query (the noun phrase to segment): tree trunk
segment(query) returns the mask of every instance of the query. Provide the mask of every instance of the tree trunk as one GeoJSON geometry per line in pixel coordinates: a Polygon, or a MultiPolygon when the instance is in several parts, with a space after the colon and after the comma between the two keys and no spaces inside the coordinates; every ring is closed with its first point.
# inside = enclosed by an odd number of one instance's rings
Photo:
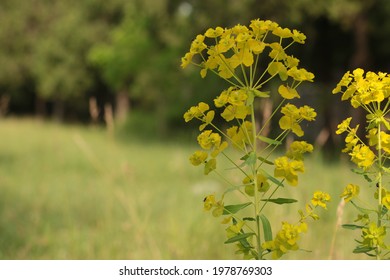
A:
{"type": "Polygon", "coordinates": [[[130,103],[129,94],[127,90],[122,90],[118,92],[116,96],[116,112],[115,117],[117,122],[120,123],[125,121],[127,117],[130,110],[130,103]]]}

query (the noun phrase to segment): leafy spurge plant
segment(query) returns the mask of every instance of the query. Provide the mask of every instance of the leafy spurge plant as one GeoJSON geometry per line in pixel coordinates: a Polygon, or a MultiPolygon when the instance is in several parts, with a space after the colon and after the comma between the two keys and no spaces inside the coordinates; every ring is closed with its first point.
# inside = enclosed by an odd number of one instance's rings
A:
{"type": "Polygon", "coordinates": [[[313,212],[318,207],[326,208],[326,204],[330,199],[329,195],[319,191],[314,194],[312,199],[299,214],[295,223],[282,222],[281,229],[273,236],[270,222],[265,213],[266,208],[297,202],[294,198],[276,197],[286,185],[294,187],[298,185],[298,174],[304,172],[303,154],[313,152],[313,146],[305,141],[294,141],[288,148],[286,154],[277,156],[277,148],[285,142],[287,136],[291,133],[300,138],[305,134],[300,124],[305,121],[314,121],[316,116],[314,109],[306,105],[298,107],[289,101],[300,97],[297,88],[303,82],[312,82],[315,76],[303,68],[299,68],[299,60],[286,52],[293,43],[303,44],[306,38],[301,32],[280,27],[276,22],[258,20],[252,20],[249,26],[237,25],[232,28],[217,27],[208,29],[204,34],[198,35],[192,43],[189,51],[182,59],[182,68],[192,64],[201,68],[200,75],[204,78],[210,71],[223,79],[229,86],[214,98],[215,111],[204,101],[190,108],[184,115],[185,121],[197,120],[201,122],[197,139],[200,149],[190,156],[190,162],[196,166],[203,166],[205,175],[214,172],[219,175],[227,182],[228,186],[219,199],[213,193],[204,198],[204,209],[212,212],[215,217],[225,216],[222,223],[228,224],[226,231],[227,237],[226,244],[233,243],[237,245],[237,253],[243,254],[245,259],[263,259],[270,255],[274,258],[279,258],[289,251],[299,249],[298,242],[301,236],[307,229],[307,218],[318,220],[318,215],[313,212]],[[269,83],[278,81],[279,104],[275,108],[270,117],[261,125],[257,117],[256,102],[262,99],[271,98],[271,92],[264,90],[269,83]],[[236,172],[235,176],[241,178],[239,183],[230,180],[217,169],[217,160],[223,156],[232,166],[229,170],[236,172]],[[280,114],[279,124],[280,130],[278,137],[270,138],[264,134],[265,127],[280,114]],[[236,197],[243,203],[225,205],[225,198],[234,192],[243,198],[236,197]],[[224,129],[219,127],[214,119],[217,111],[227,124],[224,129]],[[229,147],[237,152],[228,154],[229,147]]]}
{"type": "Polygon", "coordinates": [[[388,212],[390,208],[390,188],[389,181],[390,169],[388,165],[390,157],[390,124],[388,116],[390,112],[390,75],[381,72],[377,73],[371,72],[364,73],[363,69],[358,68],[352,72],[346,72],[332,93],[343,93],[341,100],[349,100],[354,109],[362,108],[366,115],[365,139],[361,139],[358,134],[359,124],[354,127],[351,126],[352,117],[348,117],[338,125],[337,134],[347,133],[345,140],[346,146],[342,151],[350,156],[351,161],[357,165],[358,169],[353,169],[354,172],[364,176],[374,199],[375,205],[366,200],[364,202],[360,197],[360,187],[355,184],[348,184],[341,195],[346,202],[350,202],[358,210],[357,224],[345,224],[344,228],[361,230],[361,239],[357,240],[358,244],[353,253],[364,253],[369,256],[379,259],[384,258],[389,258],[390,248],[389,244],[386,240],[387,230],[390,225],[390,216],[388,212]]]}

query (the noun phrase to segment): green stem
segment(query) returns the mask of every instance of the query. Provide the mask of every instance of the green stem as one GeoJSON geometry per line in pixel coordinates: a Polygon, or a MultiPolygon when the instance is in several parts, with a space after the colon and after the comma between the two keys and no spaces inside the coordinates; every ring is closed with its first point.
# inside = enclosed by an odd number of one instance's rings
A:
{"type": "MultiPolygon", "coordinates": [[[[378,141],[378,162],[379,168],[378,181],[378,201],[377,220],[377,227],[381,227],[382,209],[382,187],[383,189],[382,182],[382,170],[383,172],[382,163],[382,156],[381,137],[381,124],[379,124],[378,127],[378,135],[377,133],[378,141]]],[[[380,257],[378,246],[375,251],[376,251],[376,257],[378,261],[380,257]]]]}
{"type": "MultiPolygon", "coordinates": [[[[256,235],[258,260],[262,259],[263,251],[261,245],[261,228],[259,216],[260,212],[259,211],[260,199],[258,190],[257,179],[257,161],[255,161],[252,166],[252,172],[254,184],[254,209],[256,221],[256,227],[257,233],[256,235]]],[[[252,133],[252,148],[257,158],[257,146],[256,135],[257,137],[256,128],[256,124],[254,108],[254,104],[251,104],[251,111],[252,133]]]]}

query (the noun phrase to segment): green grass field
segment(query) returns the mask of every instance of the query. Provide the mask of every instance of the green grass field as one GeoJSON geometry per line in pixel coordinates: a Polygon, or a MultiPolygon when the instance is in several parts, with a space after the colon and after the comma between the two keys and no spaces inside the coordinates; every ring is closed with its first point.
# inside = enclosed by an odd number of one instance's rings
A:
{"type": "MultiPolygon", "coordinates": [[[[203,176],[201,170],[190,165],[187,159],[195,147],[188,144],[169,142],[143,142],[139,140],[118,141],[109,136],[103,128],[79,126],[69,126],[29,119],[1,119],[0,127],[0,259],[235,259],[234,248],[223,244],[225,236],[223,225],[209,214],[203,211],[203,198],[206,194],[223,191],[223,184],[217,177],[203,176]]],[[[302,201],[308,201],[313,191],[320,189],[329,192],[333,198],[328,211],[321,211],[322,220],[310,224],[309,231],[300,242],[302,248],[313,251],[311,253],[300,251],[289,254],[285,258],[296,259],[325,259],[329,258],[336,221],[336,211],[341,191],[348,182],[358,182],[359,178],[350,172],[346,164],[324,162],[317,153],[307,160],[306,172],[301,178],[300,190],[291,190],[291,196],[302,201]]],[[[338,229],[332,259],[356,259],[364,257],[350,253],[355,245],[351,231],[338,229]]],[[[297,219],[297,208],[282,206],[271,213],[269,219],[288,220],[292,222],[297,219]]],[[[347,206],[344,211],[343,220],[353,220],[351,208],[347,206]]]]}

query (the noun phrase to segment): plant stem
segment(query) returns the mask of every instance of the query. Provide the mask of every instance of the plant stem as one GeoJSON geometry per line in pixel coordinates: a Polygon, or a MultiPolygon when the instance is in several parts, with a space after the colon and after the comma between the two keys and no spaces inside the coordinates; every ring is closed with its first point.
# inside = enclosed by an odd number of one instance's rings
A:
{"type": "MultiPolygon", "coordinates": [[[[254,209],[256,221],[256,226],[257,234],[256,232],[257,249],[258,259],[261,260],[262,259],[263,251],[261,245],[261,229],[259,215],[259,209],[260,199],[258,190],[257,179],[257,159],[253,164],[252,168],[252,172],[254,184],[254,209]]],[[[257,137],[256,128],[256,124],[254,108],[254,103],[252,103],[251,106],[251,111],[252,133],[252,147],[253,151],[256,155],[256,159],[257,157],[257,146],[256,135],[257,137]]]]}
{"type": "MultiPolygon", "coordinates": [[[[381,124],[379,124],[378,127],[378,135],[377,133],[378,141],[378,162],[379,168],[378,181],[378,201],[377,220],[377,227],[381,226],[382,206],[382,157],[381,137],[381,124]]],[[[377,261],[378,260],[380,259],[380,255],[378,247],[375,249],[377,261]]]]}

